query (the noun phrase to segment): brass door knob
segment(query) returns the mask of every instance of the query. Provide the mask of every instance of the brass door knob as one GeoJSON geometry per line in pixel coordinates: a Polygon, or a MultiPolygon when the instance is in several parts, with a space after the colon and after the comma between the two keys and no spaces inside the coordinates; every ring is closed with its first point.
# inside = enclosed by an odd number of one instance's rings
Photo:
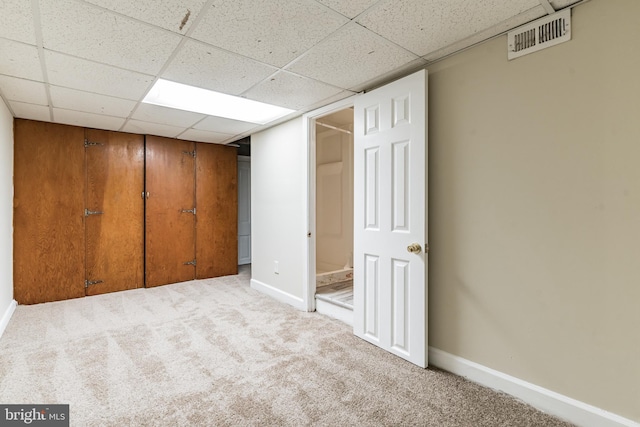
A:
{"type": "Polygon", "coordinates": [[[421,252],[422,249],[420,244],[416,243],[413,243],[406,247],[408,252],[417,254],[421,252]]]}

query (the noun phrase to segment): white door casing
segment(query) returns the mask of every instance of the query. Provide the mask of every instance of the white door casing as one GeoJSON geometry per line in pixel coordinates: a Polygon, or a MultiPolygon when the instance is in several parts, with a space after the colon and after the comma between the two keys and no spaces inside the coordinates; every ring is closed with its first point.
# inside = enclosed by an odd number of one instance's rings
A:
{"type": "Polygon", "coordinates": [[[250,158],[246,158],[239,156],[238,159],[238,265],[251,264],[251,186],[250,182],[251,168],[250,158]]]}
{"type": "Polygon", "coordinates": [[[423,70],[355,98],[355,133],[354,160],[354,334],[421,367],[427,367],[427,256],[425,249],[427,238],[427,200],[426,196],[427,156],[427,71],[423,70]],[[415,243],[420,245],[421,253],[409,253],[408,246],[415,243]]]}

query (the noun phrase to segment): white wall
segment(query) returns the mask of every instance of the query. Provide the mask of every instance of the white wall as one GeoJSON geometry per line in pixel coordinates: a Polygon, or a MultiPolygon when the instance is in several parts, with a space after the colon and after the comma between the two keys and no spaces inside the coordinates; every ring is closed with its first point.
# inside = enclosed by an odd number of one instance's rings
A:
{"type": "Polygon", "coordinates": [[[636,0],[593,0],[573,10],[573,41],[508,62],[506,37],[501,37],[429,66],[429,222],[431,251],[429,257],[429,337],[431,346],[633,420],[640,421],[640,81],[639,26],[640,2],[636,0]]]}
{"type": "Polygon", "coordinates": [[[252,286],[301,308],[303,292],[303,278],[305,274],[307,228],[305,215],[307,178],[306,139],[303,135],[302,124],[302,117],[300,117],[251,136],[251,186],[252,258],[252,286]],[[278,262],[279,273],[274,272],[274,262],[278,262]]]}
{"type": "Polygon", "coordinates": [[[0,98],[0,237],[0,284],[0,335],[1,335],[14,307],[13,298],[13,118],[3,100],[0,98]]]}

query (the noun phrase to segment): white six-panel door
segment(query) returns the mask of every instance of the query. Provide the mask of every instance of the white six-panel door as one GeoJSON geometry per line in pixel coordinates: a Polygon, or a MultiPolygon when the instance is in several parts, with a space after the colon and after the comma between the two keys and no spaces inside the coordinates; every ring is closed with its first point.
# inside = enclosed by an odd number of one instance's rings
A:
{"type": "Polygon", "coordinates": [[[354,109],[355,140],[354,156],[354,334],[421,367],[427,367],[427,256],[425,249],[427,238],[427,206],[426,189],[427,155],[427,71],[423,70],[356,98],[354,109]]]}

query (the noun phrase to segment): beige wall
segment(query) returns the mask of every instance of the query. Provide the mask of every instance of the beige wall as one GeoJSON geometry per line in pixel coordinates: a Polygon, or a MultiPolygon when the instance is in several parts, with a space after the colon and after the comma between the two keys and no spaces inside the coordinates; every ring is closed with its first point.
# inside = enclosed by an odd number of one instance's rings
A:
{"type": "Polygon", "coordinates": [[[0,328],[3,319],[13,300],[13,188],[13,117],[0,97],[0,237],[0,282],[0,328]]]}
{"type": "Polygon", "coordinates": [[[323,272],[340,270],[346,267],[352,267],[353,239],[353,136],[349,134],[317,126],[316,149],[316,271],[323,272]]]}
{"type": "Polygon", "coordinates": [[[636,421],[640,421],[640,76],[640,0],[593,0],[573,9],[573,41],[508,62],[505,36],[429,66],[429,227],[430,231],[429,312],[429,345],[636,421]]]}
{"type": "Polygon", "coordinates": [[[302,128],[302,117],[290,121],[256,134],[252,135],[251,196],[252,248],[252,279],[286,294],[301,299],[303,294],[303,284],[307,227],[304,212],[306,204],[307,169],[305,141],[302,128]],[[279,262],[279,275],[274,272],[274,261],[279,262]]]}

